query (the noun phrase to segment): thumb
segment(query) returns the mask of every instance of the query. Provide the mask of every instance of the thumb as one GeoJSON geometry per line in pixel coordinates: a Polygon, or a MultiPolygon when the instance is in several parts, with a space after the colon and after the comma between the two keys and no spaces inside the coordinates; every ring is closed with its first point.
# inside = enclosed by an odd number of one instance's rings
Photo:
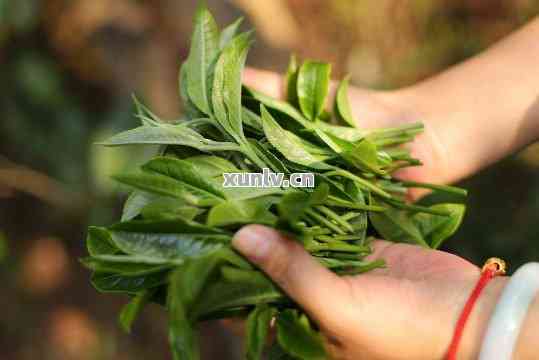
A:
{"type": "Polygon", "coordinates": [[[335,274],[331,272],[315,261],[313,257],[305,251],[301,245],[287,238],[273,229],[259,225],[249,225],[237,232],[232,241],[232,245],[252,262],[257,265],[281,287],[289,296],[299,304],[310,314],[320,322],[329,321],[335,308],[344,309],[346,290],[346,283],[335,274]]]}

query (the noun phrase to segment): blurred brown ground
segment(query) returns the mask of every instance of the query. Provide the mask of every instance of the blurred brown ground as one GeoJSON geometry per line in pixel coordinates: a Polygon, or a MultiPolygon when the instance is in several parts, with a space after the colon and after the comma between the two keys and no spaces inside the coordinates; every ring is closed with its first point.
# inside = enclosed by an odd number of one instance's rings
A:
{"type": "MultiPolygon", "coordinates": [[[[142,161],[145,151],[104,150],[90,145],[94,141],[136,123],[131,116],[130,93],[137,92],[163,117],[171,120],[181,114],[177,92],[177,68],[186,55],[196,0],[0,0],[0,217],[0,359],[12,360],[127,359],[169,359],[164,312],[155,305],[146,310],[131,335],[122,334],[116,324],[116,314],[126,298],[96,293],[89,285],[88,274],[76,260],[85,254],[83,243],[87,224],[110,224],[118,215],[123,198],[106,176],[142,161]]],[[[378,88],[391,88],[412,84],[480,51],[539,13],[538,0],[365,0],[271,0],[207,1],[221,26],[244,14],[247,27],[257,27],[257,42],[248,59],[249,65],[283,72],[290,53],[331,62],[336,77],[349,73],[356,85],[378,88]]],[[[513,265],[539,258],[539,148],[533,146],[463,183],[471,191],[470,208],[462,230],[445,247],[478,263],[493,254],[509,259],[513,265]]],[[[202,327],[205,359],[238,359],[241,349],[240,340],[216,323],[202,327]]]]}

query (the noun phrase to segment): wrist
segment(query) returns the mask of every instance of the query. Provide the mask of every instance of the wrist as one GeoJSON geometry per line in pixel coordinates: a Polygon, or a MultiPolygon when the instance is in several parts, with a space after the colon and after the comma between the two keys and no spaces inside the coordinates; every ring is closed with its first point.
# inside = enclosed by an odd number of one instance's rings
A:
{"type": "MultiPolygon", "coordinates": [[[[462,359],[477,359],[479,354],[485,333],[490,319],[493,313],[495,307],[509,278],[500,276],[491,280],[480,296],[474,308],[466,325],[457,358],[462,359]]],[[[460,315],[463,305],[454,316],[455,322],[460,315]]],[[[465,303],[470,292],[464,296],[463,304],[465,303]]]]}

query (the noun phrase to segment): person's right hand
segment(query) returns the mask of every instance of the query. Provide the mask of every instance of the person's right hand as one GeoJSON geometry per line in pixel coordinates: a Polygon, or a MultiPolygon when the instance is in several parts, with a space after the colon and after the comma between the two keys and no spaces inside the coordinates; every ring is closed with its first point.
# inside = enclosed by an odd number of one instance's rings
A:
{"type": "MultiPolygon", "coordinates": [[[[234,237],[233,246],[268,275],[298,304],[303,308],[318,325],[326,341],[326,347],[331,359],[339,360],[372,359],[442,359],[447,351],[458,317],[472,289],[480,276],[479,269],[467,261],[452,254],[408,244],[399,244],[378,240],[373,242],[374,252],[369,259],[384,259],[388,267],[355,276],[338,276],[321,265],[303,249],[301,245],[270,228],[259,225],[249,225],[240,230],[234,237]]],[[[503,276],[492,281],[481,296],[467,324],[458,353],[458,359],[477,359],[482,337],[492,310],[506,281],[503,276]]]]}

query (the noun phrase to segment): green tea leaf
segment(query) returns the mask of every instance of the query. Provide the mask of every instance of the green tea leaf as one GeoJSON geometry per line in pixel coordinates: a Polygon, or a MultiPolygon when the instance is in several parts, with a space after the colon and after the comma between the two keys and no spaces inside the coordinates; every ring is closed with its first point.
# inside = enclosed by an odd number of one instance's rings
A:
{"type": "Polygon", "coordinates": [[[435,209],[448,211],[451,215],[447,216],[443,216],[421,213],[416,214],[413,219],[420,231],[422,235],[431,248],[437,249],[442,244],[444,240],[454,234],[461,224],[466,208],[463,204],[437,204],[430,207],[435,209]]]}
{"type": "Polygon", "coordinates": [[[142,166],[143,170],[152,171],[175,179],[181,182],[192,192],[200,196],[211,198],[211,196],[225,199],[223,192],[215,187],[211,182],[207,181],[197,173],[196,168],[190,162],[170,157],[156,157],[142,166]]]}
{"type": "Polygon", "coordinates": [[[211,113],[208,86],[208,75],[210,71],[210,67],[215,60],[219,50],[219,32],[215,21],[209,11],[205,7],[201,6],[196,10],[195,21],[191,43],[191,47],[187,63],[187,90],[189,97],[196,106],[204,113],[210,115],[211,113]]]}
{"type": "Polygon", "coordinates": [[[122,183],[144,191],[160,195],[178,198],[189,204],[203,206],[211,206],[224,200],[210,192],[167,176],[155,173],[133,173],[131,174],[121,174],[113,176],[115,180],[122,183]]]}
{"type": "Polygon", "coordinates": [[[123,210],[122,212],[121,221],[126,221],[131,220],[137,217],[141,212],[144,207],[160,196],[141,191],[133,191],[129,196],[124,204],[123,210]]]}
{"type": "Polygon", "coordinates": [[[299,104],[302,111],[305,116],[312,121],[319,117],[323,110],[327,95],[328,95],[330,79],[331,68],[329,64],[312,61],[306,61],[300,68],[297,80],[297,91],[299,104]]]}
{"type": "Polygon", "coordinates": [[[349,127],[334,125],[319,120],[315,122],[316,128],[317,128],[338,138],[347,141],[351,142],[355,142],[360,140],[365,137],[364,133],[358,129],[349,127]]]}
{"type": "MultiPolygon", "coordinates": [[[[81,259],[81,263],[86,267],[96,272],[111,273],[128,277],[137,277],[160,272],[168,269],[174,264],[168,264],[164,263],[158,264],[149,264],[135,257],[130,260],[125,259],[121,259],[121,261],[114,261],[119,259],[114,259],[114,256],[108,259],[88,257],[90,258],[81,259]]],[[[117,256],[120,257],[128,257],[126,256],[117,256]]]]}
{"type": "Polygon", "coordinates": [[[187,220],[192,220],[204,210],[195,207],[186,205],[176,199],[168,198],[164,198],[153,202],[144,207],[141,212],[143,218],[147,220],[162,220],[180,218],[187,220]]]}
{"type": "Polygon", "coordinates": [[[91,282],[95,289],[101,292],[126,293],[135,294],[147,289],[154,288],[167,282],[167,271],[140,276],[124,276],[119,274],[96,272],[91,276],[91,282]]]}
{"type": "Polygon", "coordinates": [[[181,64],[179,75],[178,83],[180,97],[182,101],[183,106],[182,110],[188,118],[194,119],[203,117],[206,115],[198,109],[196,105],[192,102],[189,96],[187,87],[188,81],[187,75],[188,69],[188,61],[186,61],[181,64]]]}
{"type": "Polygon", "coordinates": [[[228,308],[257,305],[266,303],[283,302],[286,298],[268,278],[258,271],[252,271],[229,268],[228,281],[218,281],[210,284],[204,290],[200,296],[200,301],[193,307],[193,313],[198,317],[228,308]]]}
{"type": "Polygon", "coordinates": [[[195,156],[183,159],[185,162],[189,162],[194,168],[196,172],[201,176],[208,178],[221,177],[223,172],[238,172],[239,170],[236,166],[229,161],[223,158],[217,156],[203,155],[195,156]]]}
{"type": "Polygon", "coordinates": [[[385,212],[369,212],[369,218],[376,231],[386,240],[397,242],[406,242],[419,245],[426,247],[429,247],[418,228],[416,224],[413,220],[412,215],[408,212],[392,208],[388,208],[385,212]]]}
{"type": "Polygon", "coordinates": [[[241,75],[247,55],[248,50],[251,43],[251,33],[244,33],[234,38],[223,50],[216,64],[213,82],[212,102],[216,120],[226,131],[231,136],[239,143],[244,143],[244,138],[242,120],[241,91],[241,75]]]}
{"type": "Polygon", "coordinates": [[[243,123],[259,134],[263,134],[262,120],[261,120],[260,116],[259,116],[244,106],[242,109],[242,119],[243,123]]]}
{"type": "Polygon", "coordinates": [[[246,358],[249,360],[258,360],[262,359],[262,355],[267,339],[271,321],[275,313],[275,310],[266,304],[262,304],[255,307],[248,316],[246,323],[246,358]]]}
{"type": "Polygon", "coordinates": [[[233,38],[235,38],[239,31],[239,28],[242,22],[243,22],[243,18],[238,18],[238,19],[223,29],[220,36],[219,45],[220,50],[223,50],[230,42],[233,38]]]}
{"type": "Polygon", "coordinates": [[[266,107],[275,110],[284,114],[288,116],[296,121],[304,127],[308,129],[312,126],[312,123],[304,117],[302,113],[298,111],[295,107],[291,105],[286,102],[275,99],[268,96],[262,93],[251,88],[245,87],[252,98],[258,101],[266,107]]]}
{"type": "Polygon", "coordinates": [[[114,243],[124,252],[128,254],[145,256],[163,259],[173,259],[204,256],[221,249],[225,244],[229,243],[231,236],[224,231],[195,223],[179,219],[175,219],[171,221],[133,221],[120,223],[113,225],[110,229],[114,243]]]}
{"type": "Polygon", "coordinates": [[[88,229],[86,244],[88,253],[93,256],[114,254],[120,251],[114,244],[111,237],[109,232],[106,228],[91,226],[88,229]]]}
{"type": "Polygon", "coordinates": [[[137,295],[127,304],[123,307],[120,313],[119,318],[119,323],[122,329],[127,333],[131,333],[132,326],[134,322],[146,304],[148,303],[155,292],[156,291],[146,290],[137,295]]]}
{"type": "Polygon", "coordinates": [[[186,281],[192,280],[185,277],[183,268],[179,268],[173,272],[170,278],[170,282],[168,287],[167,306],[169,318],[169,340],[172,350],[174,360],[196,360],[200,358],[200,353],[197,332],[194,328],[193,322],[189,320],[188,315],[189,308],[184,297],[184,291],[188,284],[186,281]]]}
{"type": "Polygon", "coordinates": [[[272,197],[264,197],[256,199],[240,201],[242,200],[233,200],[227,201],[212,207],[207,216],[207,226],[220,227],[236,224],[237,225],[253,223],[269,225],[273,225],[277,219],[275,215],[268,211],[269,207],[277,200],[272,197]]]}
{"type": "Polygon", "coordinates": [[[109,146],[138,145],[148,144],[167,145],[182,145],[192,147],[199,150],[206,151],[224,151],[229,150],[236,151],[240,150],[236,144],[228,142],[219,142],[206,139],[198,133],[184,125],[176,125],[164,124],[157,126],[143,126],[123,132],[114,136],[106,141],[98,144],[109,146]]]}
{"type": "Polygon", "coordinates": [[[293,310],[285,310],[278,315],[277,320],[277,339],[282,348],[288,353],[301,359],[312,360],[322,360],[327,358],[322,339],[320,334],[313,330],[306,315],[299,315],[297,311],[293,310]]]}
{"type": "Polygon", "coordinates": [[[349,102],[348,95],[349,77],[342,80],[338,88],[335,99],[335,114],[337,114],[339,118],[353,127],[356,127],[356,125],[349,102]]]}
{"type": "MultiPolygon", "coordinates": [[[[331,168],[322,162],[329,157],[321,155],[316,155],[309,152],[306,148],[306,142],[291,132],[283,129],[273,118],[263,105],[261,105],[261,111],[265,135],[271,144],[284,156],[289,160],[303,165],[315,168],[322,169],[331,168]]],[[[311,145],[311,148],[316,148],[316,145],[311,145]]]]}
{"type": "Polygon", "coordinates": [[[289,103],[295,106],[299,105],[298,104],[298,96],[297,87],[299,67],[298,66],[296,56],[292,55],[290,59],[287,71],[285,78],[286,94],[286,98],[289,103]]]}

